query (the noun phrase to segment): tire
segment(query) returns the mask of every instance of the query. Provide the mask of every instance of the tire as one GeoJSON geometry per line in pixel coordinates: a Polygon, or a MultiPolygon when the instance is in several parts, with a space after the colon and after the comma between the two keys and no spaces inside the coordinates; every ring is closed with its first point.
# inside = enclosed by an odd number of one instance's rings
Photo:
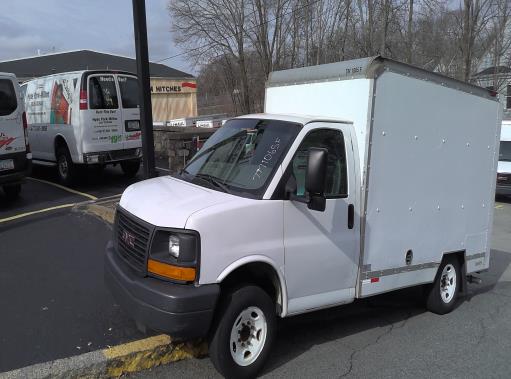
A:
{"type": "Polygon", "coordinates": [[[21,191],[21,184],[15,184],[13,185],[4,185],[3,188],[5,194],[8,200],[14,200],[18,198],[21,191]]]}
{"type": "Polygon", "coordinates": [[[124,161],[120,163],[122,170],[124,174],[127,178],[131,178],[135,177],[139,170],[141,164],[140,160],[131,160],[129,161],[124,161]]]}
{"type": "Polygon", "coordinates": [[[276,325],[275,305],[269,295],[258,286],[248,285],[235,289],[222,298],[209,338],[209,353],[211,361],[217,370],[226,378],[254,378],[263,367],[268,357],[275,337],[276,325]]]}
{"type": "Polygon", "coordinates": [[[426,287],[426,308],[431,312],[442,315],[451,312],[455,307],[460,290],[461,280],[462,280],[459,260],[455,255],[445,256],[439,268],[434,283],[426,287]]]}
{"type": "Polygon", "coordinates": [[[59,180],[63,185],[72,185],[76,177],[77,170],[76,166],[72,161],[69,151],[66,147],[59,147],[56,152],[57,166],[57,172],[59,180]]]}

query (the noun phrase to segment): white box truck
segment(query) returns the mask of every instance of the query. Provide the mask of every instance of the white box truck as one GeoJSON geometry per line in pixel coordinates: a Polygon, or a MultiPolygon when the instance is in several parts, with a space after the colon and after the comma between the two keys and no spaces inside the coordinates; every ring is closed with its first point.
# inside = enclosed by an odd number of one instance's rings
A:
{"type": "Polygon", "coordinates": [[[504,196],[511,196],[511,120],[506,120],[502,122],[499,156],[497,175],[496,194],[504,196]]]}
{"type": "Polygon", "coordinates": [[[77,176],[79,166],[92,165],[103,168],[106,164],[120,164],[126,176],[132,177],[138,172],[141,156],[141,137],[137,78],[131,73],[105,70],[97,71],[86,70],[52,75],[31,80],[22,85],[29,126],[28,132],[31,143],[34,163],[49,166],[56,166],[60,182],[70,185],[77,176]]]}
{"type": "Polygon", "coordinates": [[[411,286],[424,285],[426,308],[440,314],[450,312],[468,280],[477,280],[475,273],[488,269],[501,111],[499,102],[490,91],[381,57],[377,57],[271,73],[267,86],[264,113],[230,119],[210,138],[179,175],[156,178],[134,184],[123,193],[116,215],[113,241],[107,246],[105,276],[115,297],[140,325],[166,332],[178,338],[209,337],[209,354],[216,368],[226,377],[255,377],[267,357],[275,335],[275,319],[348,303],[353,300],[411,286]]]}
{"type": "Polygon", "coordinates": [[[17,79],[15,75],[10,73],[0,73],[0,185],[8,199],[13,199],[17,197],[21,190],[21,186],[26,176],[30,175],[31,167],[31,158],[30,147],[27,134],[27,122],[23,104],[20,93],[20,87],[17,79]]]}

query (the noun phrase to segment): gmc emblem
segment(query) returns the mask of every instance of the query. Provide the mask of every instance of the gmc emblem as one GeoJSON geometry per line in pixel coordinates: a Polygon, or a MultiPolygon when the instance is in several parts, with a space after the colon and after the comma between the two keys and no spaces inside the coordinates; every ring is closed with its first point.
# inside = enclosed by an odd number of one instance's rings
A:
{"type": "Polygon", "coordinates": [[[135,247],[135,236],[127,231],[126,230],[122,230],[121,237],[122,241],[128,245],[129,246],[133,248],[135,247]]]}

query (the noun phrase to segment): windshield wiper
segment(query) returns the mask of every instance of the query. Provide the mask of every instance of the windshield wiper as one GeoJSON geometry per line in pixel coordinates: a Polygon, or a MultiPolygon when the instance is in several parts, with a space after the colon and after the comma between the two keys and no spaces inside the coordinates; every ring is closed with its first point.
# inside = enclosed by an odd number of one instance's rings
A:
{"type": "Polygon", "coordinates": [[[198,178],[216,187],[221,189],[223,191],[230,194],[231,193],[228,186],[221,182],[216,177],[206,174],[199,173],[194,176],[194,178],[198,178]]]}

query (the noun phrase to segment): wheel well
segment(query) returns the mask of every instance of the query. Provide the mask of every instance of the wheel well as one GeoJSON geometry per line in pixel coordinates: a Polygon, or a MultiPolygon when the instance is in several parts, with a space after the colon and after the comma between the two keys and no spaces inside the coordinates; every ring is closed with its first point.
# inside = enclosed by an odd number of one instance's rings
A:
{"type": "Polygon", "coordinates": [[[56,137],[54,143],[54,147],[55,157],[57,157],[57,152],[59,148],[64,147],[68,149],[69,150],[67,143],[63,137],[59,135],[59,136],[56,137]]]}
{"type": "Polygon", "coordinates": [[[276,308],[276,312],[279,316],[282,312],[282,291],[278,274],[272,266],[266,263],[260,262],[254,262],[241,266],[226,276],[220,284],[222,293],[228,292],[232,289],[237,287],[241,284],[253,284],[260,287],[271,297],[275,304],[276,308]]]}

